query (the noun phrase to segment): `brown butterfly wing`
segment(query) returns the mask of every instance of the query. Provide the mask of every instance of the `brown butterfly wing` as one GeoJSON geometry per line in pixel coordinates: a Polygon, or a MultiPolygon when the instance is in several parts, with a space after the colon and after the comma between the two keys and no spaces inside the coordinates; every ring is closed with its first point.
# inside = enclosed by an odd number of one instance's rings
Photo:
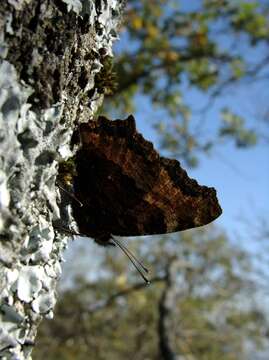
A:
{"type": "Polygon", "coordinates": [[[218,202],[215,189],[201,186],[194,180],[189,178],[186,171],[182,169],[178,161],[160,157],[153,147],[152,143],[145,140],[136,130],[134,117],[130,116],[125,120],[118,120],[112,121],[100,116],[97,122],[91,121],[80,126],[82,145],[76,156],[77,175],[74,180],[75,195],[85,205],[81,207],[74,203],[73,208],[74,216],[78,224],[80,231],[92,237],[97,237],[104,233],[125,236],[133,236],[169,233],[204,225],[212,221],[222,213],[218,202]]]}

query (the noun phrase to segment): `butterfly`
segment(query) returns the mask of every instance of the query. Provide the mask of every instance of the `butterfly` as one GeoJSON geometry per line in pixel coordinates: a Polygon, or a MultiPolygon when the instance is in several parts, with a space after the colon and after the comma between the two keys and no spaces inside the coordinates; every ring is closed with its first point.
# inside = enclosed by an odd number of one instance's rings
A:
{"type": "Polygon", "coordinates": [[[76,170],[73,180],[74,197],[72,203],[73,216],[78,226],[80,233],[95,239],[97,243],[105,246],[115,242],[119,245],[113,236],[136,236],[171,233],[205,225],[216,219],[222,212],[214,188],[199,185],[196,180],[189,178],[188,174],[181,166],[179,161],[161,157],[154,148],[152,143],[148,141],[137,131],[134,117],[131,115],[124,120],[116,120],[112,121],[101,115],[96,121],[91,121],[79,125],[79,133],[81,145],[75,155],[74,161],[76,170]]]}

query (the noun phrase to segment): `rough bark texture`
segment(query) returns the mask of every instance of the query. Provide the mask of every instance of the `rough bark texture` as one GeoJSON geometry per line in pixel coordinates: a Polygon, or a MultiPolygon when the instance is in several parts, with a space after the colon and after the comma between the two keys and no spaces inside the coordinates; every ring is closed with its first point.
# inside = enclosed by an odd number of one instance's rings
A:
{"type": "Polygon", "coordinates": [[[56,299],[55,288],[61,272],[62,251],[67,245],[67,239],[55,232],[51,223],[62,216],[57,204],[57,192],[55,181],[59,162],[73,155],[68,145],[76,123],[89,120],[95,113],[102,101],[103,95],[95,84],[95,75],[101,71],[104,56],[112,55],[112,43],[117,37],[117,30],[122,4],[120,0],[75,0],[71,1],[49,0],[42,1],[32,0],[9,0],[1,3],[0,10],[0,177],[0,288],[1,299],[0,308],[0,359],[30,359],[38,324],[44,316],[51,317],[56,299]]]}

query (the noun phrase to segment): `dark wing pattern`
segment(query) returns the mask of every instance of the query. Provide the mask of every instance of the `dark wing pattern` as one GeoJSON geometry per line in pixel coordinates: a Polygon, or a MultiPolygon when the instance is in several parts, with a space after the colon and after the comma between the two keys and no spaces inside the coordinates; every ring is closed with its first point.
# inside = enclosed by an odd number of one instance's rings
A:
{"type": "Polygon", "coordinates": [[[84,207],[79,207],[77,203],[73,202],[73,213],[81,232],[88,236],[97,238],[105,234],[111,234],[123,236],[133,236],[170,233],[208,224],[219,216],[222,211],[218,202],[215,189],[199,185],[196,180],[190,179],[177,160],[172,160],[161,157],[153,147],[152,143],[144,139],[142,135],[137,132],[133,115],[126,119],[112,121],[104,117],[99,117],[98,121],[80,125],[81,147],[78,151],[75,159],[77,171],[77,175],[74,179],[74,189],[76,197],[83,203],[84,207]]]}

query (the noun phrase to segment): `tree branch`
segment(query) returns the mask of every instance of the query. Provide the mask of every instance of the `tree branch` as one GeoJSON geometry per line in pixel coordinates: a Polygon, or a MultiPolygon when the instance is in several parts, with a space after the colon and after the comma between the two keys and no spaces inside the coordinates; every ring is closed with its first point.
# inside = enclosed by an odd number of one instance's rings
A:
{"type": "Polygon", "coordinates": [[[174,332],[173,321],[175,314],[177,306],[177,296],[178,294],[176,288],[177,283],[176,281],[176,277],[178,273],[178,259],[175,258],[169,262],[166,268],[165,283],[165,287],[162,295],[159,302],[159,320],[158,324],[159,344],[159,348],[162,359],[167,360],[176,360],[178,356],[173,344],[172,337],[174,332]]]}

